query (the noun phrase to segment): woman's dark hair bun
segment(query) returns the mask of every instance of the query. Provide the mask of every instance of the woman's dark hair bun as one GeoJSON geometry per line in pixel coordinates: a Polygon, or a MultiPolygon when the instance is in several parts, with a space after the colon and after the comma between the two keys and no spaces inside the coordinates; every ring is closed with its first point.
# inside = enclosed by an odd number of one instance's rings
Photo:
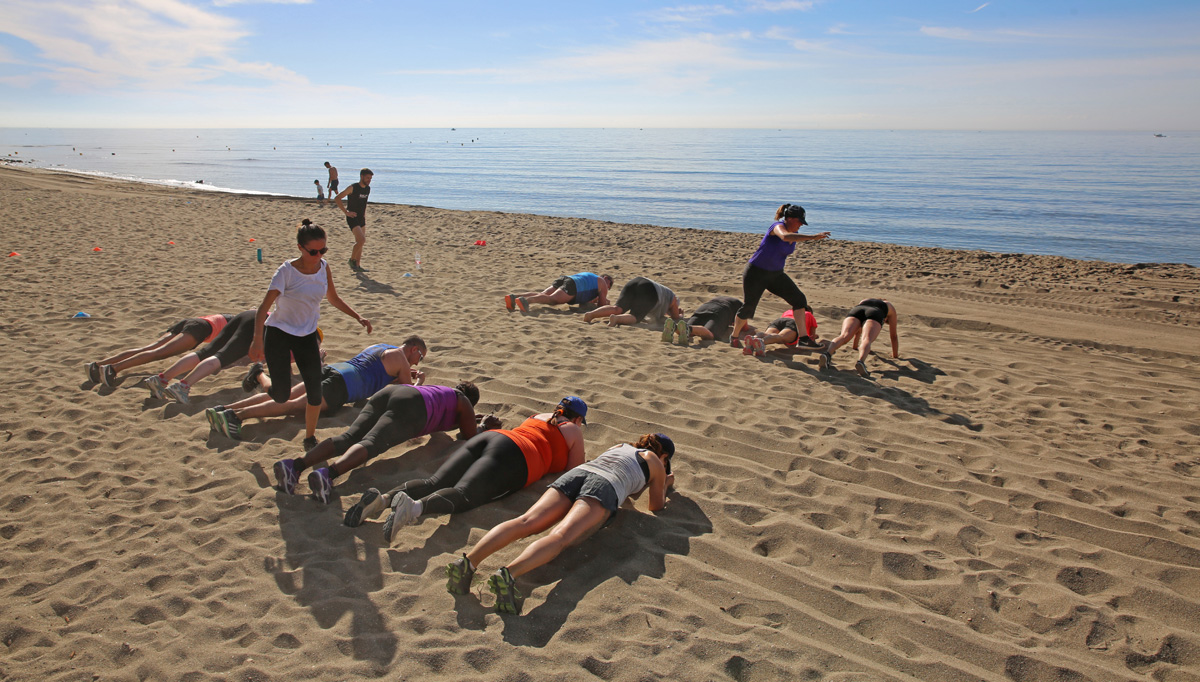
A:
{"type": "Polygon", "coordinates": [[[301,224],[306,226],[311,224],[312,222],[309,218],[306,218],[302,219],[301,224]]]}

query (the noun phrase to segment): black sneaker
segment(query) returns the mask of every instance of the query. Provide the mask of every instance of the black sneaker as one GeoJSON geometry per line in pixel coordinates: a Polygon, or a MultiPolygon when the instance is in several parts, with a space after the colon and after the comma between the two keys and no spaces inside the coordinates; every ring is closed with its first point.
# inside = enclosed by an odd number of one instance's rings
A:
{"type": "Polygon", "coordinates": [[[264,369],[263,363],[255,362],[250,366],[246,376],[242,379],[242,387],[245,393],[253,393],[259,387],[258,378],[263,373],[264,369]]]}
{"type": "Polygon", "coordinates": [[[445,571],[448,578],[447,589],[451,594],[460,595],[470,594],[472,580],[476,570],[471,564],[465,553],[461,557],[448,565],[445,571]]]}
{"type": "Polygon", "coordinates": [[[89,381],[95,384],[101,383],[100,368],[98,363],[94,362],[89,362],[85,364],[85,370],[89,381]]]}
{"type": "Polygon", "coordinates": [[[356,527],[361,525],[364,520],[376,518],[381,512],[389,507],[389,499],[376,488],[370,488],[356,503],[347,510],[343,523],[349,527],[356,527]]]}
{"type": "Polygon", "coordinates": [[[117,373],[112,365],[104,365],[100,367],[101,381],[106,387],[113,387],[116,379],[117,373]]]}
{"type": "Polygon", "coordinates": [[[306,452],[316,447],[319,441],[315,436],[311,436],[305,438],[302,443],[303,447],[306,452]]]}

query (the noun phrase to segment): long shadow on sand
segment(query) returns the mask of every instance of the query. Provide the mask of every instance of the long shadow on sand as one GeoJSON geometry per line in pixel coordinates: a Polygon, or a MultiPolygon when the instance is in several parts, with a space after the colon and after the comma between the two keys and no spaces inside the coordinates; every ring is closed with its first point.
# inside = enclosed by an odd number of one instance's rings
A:
{"type": "MultiPolygon", "coordinates": [[[[667,555],[687,555],[690,550],[690,539],[713,532],[711,521],[695,502],[676,491],[670,494],[666,509],[656,515],[623,508],[612,524],[596,533],[577,547],[566,550],[552,562],[522,577],[518,584],[527,595],[531,590],[557,581],[544,601],[517,617],[505,616],[504,641],[516,646],[544,647],[563,626],[580,601],[597,586],[616,576],[629,585],[640,578],[664,578],[667,555]]],[[[480,629],[488,612],[473,595],[456,597],[459,626],[480,629]]],[[[482,568],[480,575],[489,574],[495,566],[482,568]]],[[[531,542],[533,537],[521,541],[521,545],[531,542]]],[[[476,592],[487,589],[476,585],[476,592]]]]}
{"type": "Polygon", "coordinates": [[[365,273],[359,272],[354,274],[358,282],[358,288],[373,294],[385,294],[398,297],[398,293],[393,285],[377,281],[365,273]]]}
{"type": "Polygon", "coordinates": [[[273,575],[280,591],[293,597],[297,604],[309,609],[318,625],[324,629],[333,628],[348,612],[351,616],[349,638],[337,640],[337,647],[344,655],[371,662],[382,674],[395,659],[398,641],[369,595],[383,588],[384,582],[379,554],[373,551],[359,552],[357,535],[341,524],[342,516],[329,506],[321,505],[306,495],[288,495],[277,491],[281,535],[285,543],[285,555],[282,559],[271,557],[264,558],[264,569],[273,575]]]}
{"type": "MultiPolygon", "coordinates": [[[[946,413],[930,405],[928,401],[895,386],[884,386],[871,379],[864,379],[851,370],[852,364],[822,372],[802,362],[795,362],[785,358],[786,364],[817,379],[833,385],[841,386],[854,395],[885,400],[899,408],[919,416],[937,418],[946,423],[964,427],[976,433],[984,428],[963,415],[946,413]]],[[[933,384],[937,376],[944,376],[944,372],[923,361],[907,358],[909,366],[905,366],[891,359],[875,355],[876,359],[889,365],[893,368],[874,372],[873,376],[894,379],[903,377],[912,378],[927,384],[933,384]]]]}

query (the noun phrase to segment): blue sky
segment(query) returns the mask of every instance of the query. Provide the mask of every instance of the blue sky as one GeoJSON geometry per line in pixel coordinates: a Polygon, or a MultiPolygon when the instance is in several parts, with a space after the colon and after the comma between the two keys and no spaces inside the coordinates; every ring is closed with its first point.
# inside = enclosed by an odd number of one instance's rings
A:
{"type": "Polygon", "coordinates": [[[1194,130],[1200,117],[1200,1],[1008,1],[735,0],[696,4],[623,0],[600,2],[420,2],[368,0],[4,0],[0,29],[0,127],[681,127],[903,129],[1194,130]]]}

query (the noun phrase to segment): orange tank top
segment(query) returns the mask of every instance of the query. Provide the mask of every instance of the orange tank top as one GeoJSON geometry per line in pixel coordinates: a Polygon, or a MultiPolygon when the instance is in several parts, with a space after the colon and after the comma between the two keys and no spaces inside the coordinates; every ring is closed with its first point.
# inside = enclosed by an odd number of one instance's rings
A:
{"type": "Polygon", "coordinates": [[[501,431],[518,445],[524,456],[528,471],[526,487],[548,473],[555,473],[565,470],[567,462],[568,446],[558,427],[545,421],[531,417],[514,429],[501,431]]]}
{"type": "Polygon", "coordinates": [[[228,319],[224,314],[218,314],[214,315],[205,316],[201,318],[209,323],[212,329],[210,335],[205,339],[205,343],[211,342],[221,331],[226,326],[228,319]]]}

